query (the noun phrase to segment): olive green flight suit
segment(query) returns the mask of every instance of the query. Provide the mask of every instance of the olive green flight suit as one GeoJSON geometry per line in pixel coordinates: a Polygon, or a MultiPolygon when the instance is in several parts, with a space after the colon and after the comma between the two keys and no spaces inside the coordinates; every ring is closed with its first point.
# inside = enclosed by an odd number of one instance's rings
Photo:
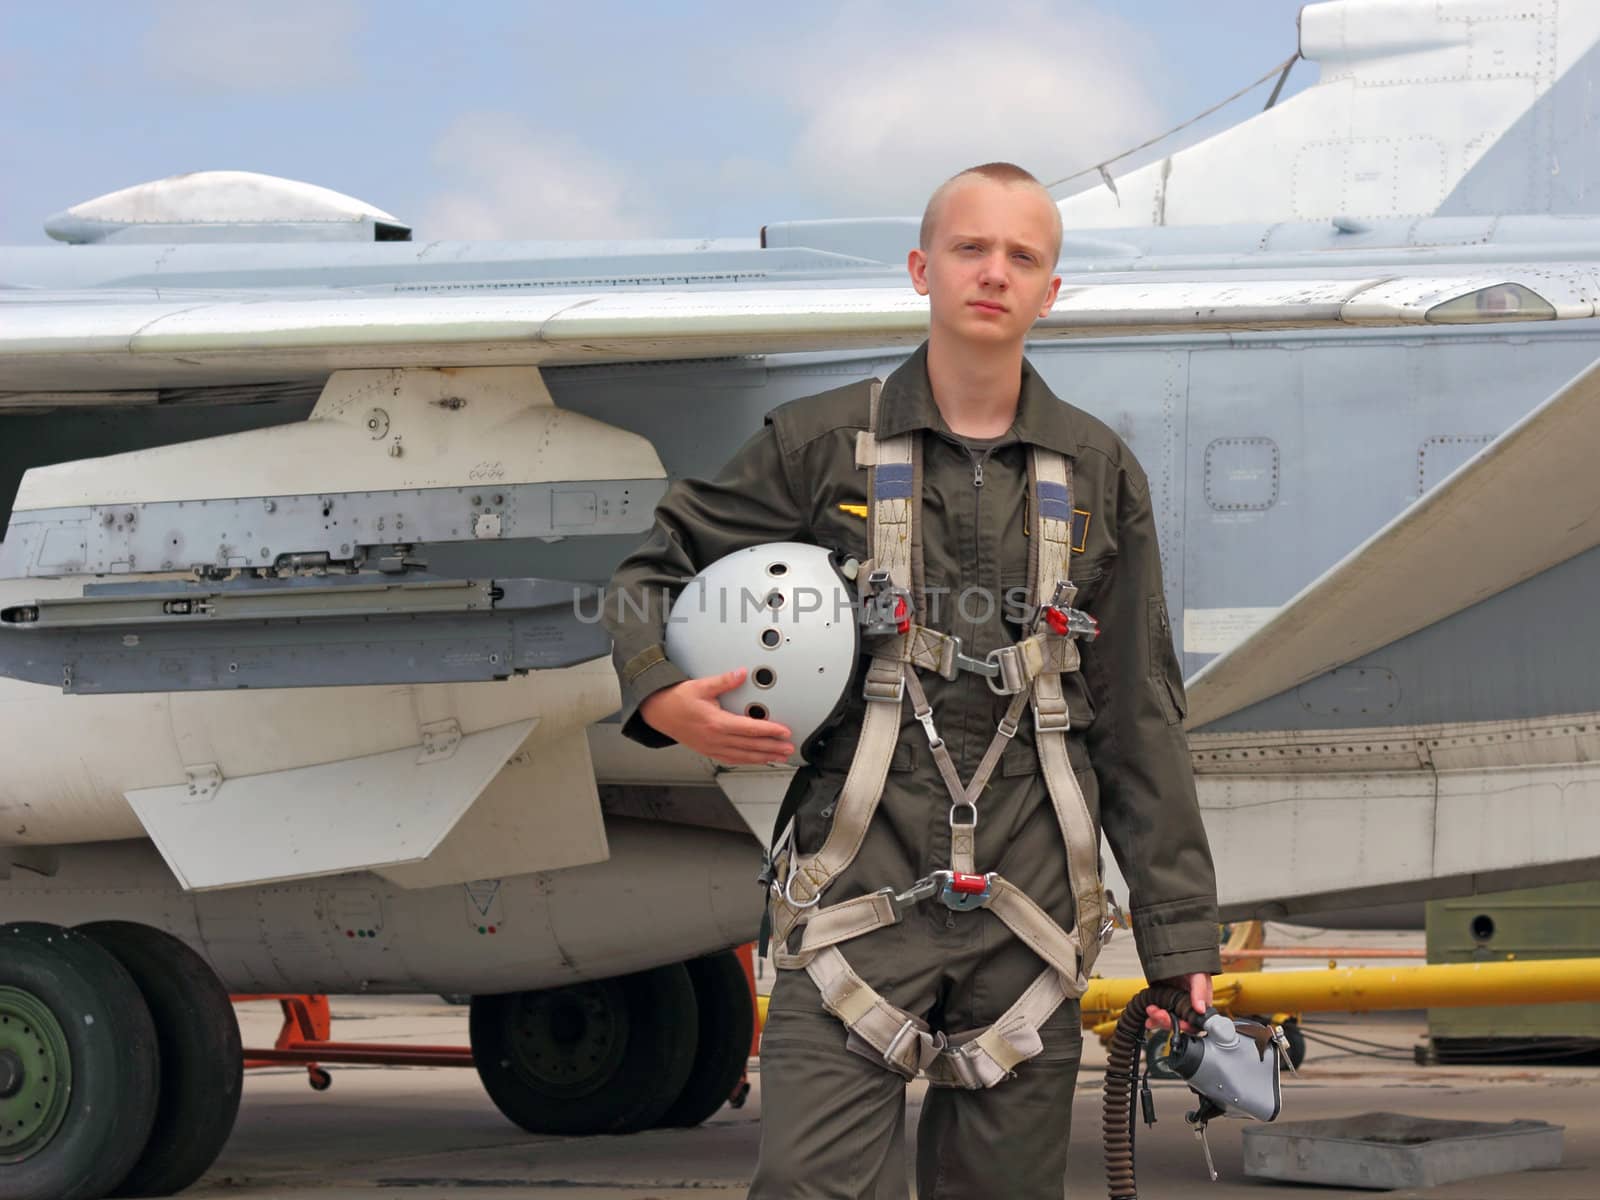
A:
{"type": "MultiPolygon", "coordinates": [[[[924,345],[883,383],[878,438],[923,430],[922,528],[925,575],[918,620],[962,639],[963,653],[977,657],[1020,639],[1031,531],[1025,445],[1036,443],[1072,458],[1075,517],[1071,573],[1079,606],[1099,619],[1099,640],[1081,643],[1082,670],[1062,677],[1072,722],[1067,748],[1091,814],[1113,848],[1130,887],[1129,914],[1147,979],[1220,970],[1214,872],[1195,792],[1183,720],[1184,695],[1164,601],[1154,517],[1146,478],[1126,445],[1103,423],[1056,398],[1025,361],[1016,422],[998,444],[973,451],[949,430],[932,398],[924,345]]],[[[715,479],[676,482],[657,509],[654,530],[614,575],[605,609],[624,698],[624,734],[650,747],[671,744],[637,714],[643,697],[687,678],[661,648],[670,600],[701,568],[738,549],[773,541],[809,541],[866,559],[866,471],[855,466],[855,434],[867,424],[869,387],[865,381],[779,406],[715,479]]],[[[763,1144],[752,1197],[869,1196],[887,1165],[905,1080],[845,1048],[846,1029],[827,1011],[805,971],[783,971],[776,982],[762,1045],[763,1144]]],[[[1071,1100],[1081,1045],[1078,1005],[1069,1001],[1040,1031],[1045,1050],[990,1090],[930,1089],[920,1128],[917,1172],[920,1197],[1061,1197],[1071,1100]]],[[[931,900],[907,911],[904,921],[843,944],[849,964],[890,1002],[951,1033],[983,1027],[999,1017],[1043,969],[1043,963],[988,911],[956,913],[931,900]]],[[[879,807],[856,860],[825,893],[830,906],[889,885],[901,888],[950,863],[949,798],[921,726],[904,705],[901,734],[879,807]]],[[[1070,930],[1074,916],[1063,841],[1034,749],[1032,722],[1024,720],[980,800],[975,869],[1000,872],[1070,930]]],[[[937,726],[964,780],[971,777],[1008,705],[975,673],[921,674],[937,726]]],[[[866,708],[858,673],[845,714],[796,781],[795,849],[807,854],[822,844],[866,708]]]]}

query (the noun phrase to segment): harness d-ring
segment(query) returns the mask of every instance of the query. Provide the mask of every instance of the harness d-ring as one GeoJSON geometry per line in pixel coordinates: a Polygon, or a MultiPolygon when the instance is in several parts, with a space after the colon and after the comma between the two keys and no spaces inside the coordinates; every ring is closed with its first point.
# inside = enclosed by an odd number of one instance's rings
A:
{"type": "Polygon", "coordinates": [[[784,899],[791,907],[801,910],[812,908],[820,904],[821,896],[820,891],[807,902],[801,902],[794,899],[790,889],[799,872],[791,870],[783,885],[782,894],[784,899]]]}

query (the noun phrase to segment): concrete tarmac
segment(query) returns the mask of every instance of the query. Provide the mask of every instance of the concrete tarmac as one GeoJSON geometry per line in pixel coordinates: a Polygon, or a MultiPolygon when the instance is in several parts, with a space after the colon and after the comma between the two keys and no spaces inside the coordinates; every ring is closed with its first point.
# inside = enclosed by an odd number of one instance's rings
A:
{"type": "MultiPolygon", "coordinates": [[[[471,1069],[334,1067],[332,1089],[313,1093],[303,1069],[276,1068],[247,1074],[238,1127],[213,1170],[186,1195],[201,1200],[283,1197],[287,1200],[343,1200],[385,1192],[416,1199],[492,1194],[505,1200],[680,1200],[742,1196],[756,1161],[762,1080],[753,1061],[751,1096],[741,1109],[726,1108],[700,1129],[650,1132],[626,1137],[567,1139],[529,1136],[505,1120],[486,1097],[471,1069]]],[[[1420,1192],[1387,1193],[1450,1200],[1597,1200],[1600,1196],[1600,1067],[1417,1067],[1409,1052],[1426,1031],[1423,1013],[1318,1018],[1307,1028],[1354,1035],[1392,1047],[1393,1058],[1356,1057],[1314,1042],[1300,1076],[1285,1078],[1284,1121],[1388,1111],[1427,1117],[1495,1121],[1529,1117],[1566,1126],[1563,1163],[1556,1169],[1464,1181],[1420,1192]]],[[[1158,1125],[1138,1130],[1139,1193],[1148,1200],[1190,1196],[1226,1200],[1355,1196],[1373,1193],[1260,1182],[1243,1176],[1240,1122],[1216,1122],[1210,1142],[1221,1180],[1208,1184],[1201,1149],[1182,1121],[1189,1093],[1179,1084],[1157,1085],[1158,1125]]],[[[466,1044],[466,1011],[430,997],[338,997],[333,1000],[336,1040],[466,1044]]],[[[1069,1194],[1074,1198],[1106,1195],[1099,1155],[1100,1085],[1105,1055],[1091,1037],[1074,1109],[1069,1194]]],[[[270,1045],[279,1025],[276,1004],[240,1005],[246,1045],[270,1045]]],[[[914,1124],[920,1104],[920,1088],[910,1091],[910,1119],[914,1124]]]]}

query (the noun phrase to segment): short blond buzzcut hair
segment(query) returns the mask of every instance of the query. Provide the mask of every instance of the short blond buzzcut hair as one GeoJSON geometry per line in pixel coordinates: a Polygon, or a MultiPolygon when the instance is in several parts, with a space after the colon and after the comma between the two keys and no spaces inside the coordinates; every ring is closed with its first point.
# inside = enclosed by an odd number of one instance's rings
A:
{"type": "Polygon", "coordinates": [[[1055,245],[1053,263],[1060,253],[1063,231],[1059,209],[1045,187],[1031,172],[1011,162],[997,161],[970,167],[949,178],[934,191],[925,208],[919,232],[919,246],[924,251],[928,250],[944,199],[953,188],[966,179],[978,177],[1002,184],[1030,186],[1036,188],[1050,203],[1055,216],[1055,245]]]}

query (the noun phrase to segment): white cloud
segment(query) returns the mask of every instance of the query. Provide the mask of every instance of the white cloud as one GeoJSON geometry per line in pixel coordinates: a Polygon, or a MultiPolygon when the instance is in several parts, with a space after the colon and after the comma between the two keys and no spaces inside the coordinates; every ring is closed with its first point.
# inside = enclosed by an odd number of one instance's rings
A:
{"type": "Polygon", "coordinates": [[[158,8],[155,23],[145,35],[142,48],[146,67],[158,78],[229,91],[279,91],[342,85],[351,82],[357,71],[353,40],[365,23],[364,6],[357,0],[184,0],[168,0],[158,8]]]}
{"type": "Polygon", "coordinates": [[[596,157],[570,139],[532,129],[517,119],[503,114],[479,113],[459,117],[437,141],[432,159],[449,186],[434,197],[417,226],[418,237],[429,239],[575,239],[640,237],[649,235],[658,224],[643,196],[643,183],[616,165],[596,157]]]}
{"type": "Polygon", "coordinates": [[[1047,180],[1107,157],[1161,129],[1163,114],[1144,78],[1156,63],[1135,32],[1113,17],[1080,4],[1052,5],[999,0],[993,4],[919,8],[916,20],[870,7],[852,9],[842,18],[850,27],[828,29],[816,43],[789,54],[784,91],[803,122],[790,158],[796,184],[834,208],[854,214],[915,213],[938,182],[966,166],[997,159],[1017,162],[1047,180]]]}

